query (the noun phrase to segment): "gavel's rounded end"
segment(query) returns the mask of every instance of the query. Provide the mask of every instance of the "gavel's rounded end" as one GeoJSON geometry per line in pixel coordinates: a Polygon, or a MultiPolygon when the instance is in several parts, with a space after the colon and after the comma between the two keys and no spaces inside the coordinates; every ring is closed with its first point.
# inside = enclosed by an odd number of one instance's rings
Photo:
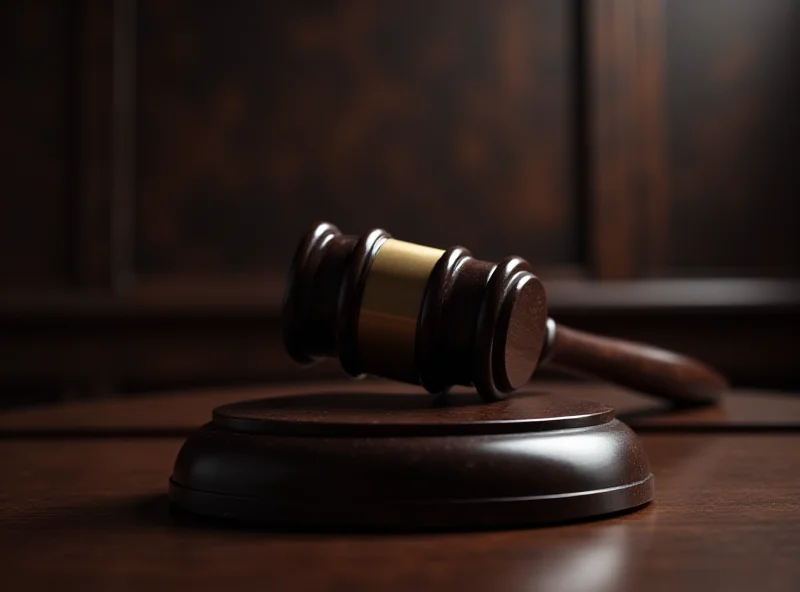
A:
{"type": "Polygon", "coordinates": [[[493,365],[495,374],[505,390],[515,390],[528,382],[535,370],[543,347],[547,312],[545,290],[541,281],[535,276],[526,273],[519,275],[511,285],[502,306],[495,335],[495,342],[493,350],[493,365]]]}
{"type": "Polygon", "coordinates": [[[475,370],[474,383],[479,393],[487,400],[501,400],[528,381],[535,370],[545,341],[547,316],[546,294],[543,284],[532,272],[529,263],[518,257],[510,257],[500,262],[492,274],[486,289],[486,295],[479,315],[475,338],[474,361],[475,370]]]}

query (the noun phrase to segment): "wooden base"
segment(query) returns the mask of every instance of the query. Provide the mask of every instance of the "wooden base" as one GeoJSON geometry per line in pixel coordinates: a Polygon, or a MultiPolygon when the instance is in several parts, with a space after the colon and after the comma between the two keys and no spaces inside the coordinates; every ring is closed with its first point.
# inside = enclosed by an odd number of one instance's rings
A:
{"type": "Polygon", "coordinates": [[[654,498],[653,478],[644,452],[634,432],[614,418],[612,409],[598,403],[545,394],[523,393],[495,403],[483,403],[476,393],[456,393],[438,397],[407,393],[393,394],[345,391],[288,395],[227,405],[214,409],[213,420],[189,437],[178,455],[170,483],[170,500],[177,508],[198,514],[280,525],[391,528],[456,528],[534,525],[595,517],[643,506],[654,498]]]}

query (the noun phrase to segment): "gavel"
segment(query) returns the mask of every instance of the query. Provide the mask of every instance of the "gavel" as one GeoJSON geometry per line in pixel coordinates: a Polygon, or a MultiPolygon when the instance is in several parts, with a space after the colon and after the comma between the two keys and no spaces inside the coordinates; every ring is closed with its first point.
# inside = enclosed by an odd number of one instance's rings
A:
{"type": "Polygon", "coordinates": [[[326,222],[316,224],[300,242],[291,266],[283,303],[283,339],[289,355],[302,365],[337,355],[345,372],[354,377],[372,375],[420,385],[432,393],[443,393],[455,385],[473,386],[486,401],[499,401],[528,382],[538,367],[554,367],[598,378],[683,405],[713,403],[728,386],[724,376],[697,360],[648,345],[592,335],[557,324],[548,314],[546,290],[528,262],[512,255],[496,264],[475,259],[467,249],[458,246],[443,250],[397,240],[384,230],[376,229],[361,237],[342,234],[336,226],[326,222]]]}

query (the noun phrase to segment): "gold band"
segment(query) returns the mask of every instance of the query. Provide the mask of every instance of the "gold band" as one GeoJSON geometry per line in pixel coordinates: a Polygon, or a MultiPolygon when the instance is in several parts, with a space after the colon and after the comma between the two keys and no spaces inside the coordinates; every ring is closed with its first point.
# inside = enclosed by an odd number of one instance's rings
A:
{"type": "Polygon", "coordinates": [[[359,357],[367,373],[413,383],[419,382],[414,363],[414,354],[417,322],[426,285],[435,264],[445,251],[388,238],[379,249],[371,266],[364,290],[359,318],[358,331],[359,357]]]}

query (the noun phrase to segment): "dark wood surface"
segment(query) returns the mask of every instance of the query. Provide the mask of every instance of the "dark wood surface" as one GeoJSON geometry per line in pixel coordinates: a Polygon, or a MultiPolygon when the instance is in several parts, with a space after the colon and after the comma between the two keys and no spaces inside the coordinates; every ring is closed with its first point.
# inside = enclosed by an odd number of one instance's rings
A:
{"type": "MultiPolygon", "coordinates": [[[[93,401],[79,401],[0,412],[0,438],[20,438],[51,434],[70,436],[146,435],[184,436],[210,419],[212,408],[240,401],[295,394],[324,393],[344,389],[356,393],[375,391],[398,394],[414,394],[432,401],[432,396],[420,388],[398,383],[369,380],[293,383],[280,385],[209,389],[109,398],[93,401]]],[[[734,390],[723,395],[717,406],[688,409],[673,409],[666,402],[615,386],[588,382],[534,381],[524,391],[560,393],[609,405],[615,409],[616,415],[637,429],[649,431],[674,430],[708,430],[739,431],[800,430],[800,396],[779,391],[757,390],[734,390]]],[[[469,389],[456,388],[453,393],[472,393],[469,389]]]]}
{"type": "MultiPolygon", "coordinates": [[[[10,0],[0,10],[4,93],[0,94],[3,196],[0,207],[0,349],[13,352],[0,360],[1,403],[206,383],[283,379],[295,374],[274,338],[263,335],[279,322],[264,311],[276,311],[295,238],[317,218],[341,219],[359,232],[381,224],[410,239],[435,246],[470,243],[478,257],[498,259],[515,253],[529,259],[544,282],[561,277],[624,278],[691,276],[798,277],[797,170],[793,163],[798,134],[796,64],[799,12],[791,0],[674,1],[561,2],[557,0],[482,2],[368,2],[357,0],[276,5],[237,1],[222,9],[212,2],[10,0]],[[238,321],[203,323],[209,306],[238,321]]],[[[664,309],[642,311],[639,286],[612,290],[617,316],[600,318],[584,307],[565,323],[670,347],[707,360],[739,383],[798,385],[797,365],[791,355],[796,314],[781,308],[758,318],[715,317],[687,323],[684,309],[663,319],[664,309]]],[[[718,302],[736,294],[753,303],[751,288],[714,281],[718,302]]],[[[691,301],[706,301],[705,287],[692,284],[687,292],[691,301]]]]}
{"type": "Polygon", "coordinates": [[[487,405],[475,391],[434,397],[411,393],[386,393],[379,382],[374,390],[351,391],[347,382],[331,392],[283,395],[274,388],[273,396],[215,408],[212,421],[192,433],[181,449],[170,478],[169,499],[177,508],[203,516],[263,522],[275,527],[330,526],[351,531],[356,527],[407,531],[413,529],[515,527],[560,523],[626,511],[644,505],[653,499],[653,477],[641,442],[629,428],[614,418],[612,408],[595,402],[532,391],[487,405]]]}
{"type": "Polygon", "coordinates": [[[493,405],[481,404],[481,398],[473,391],[450,393],[440,397],[417,393],[386,392],[383,383],[371,382],[378,388],[370,392],[367,386],[352,392],[347,382],[342,382],[337,390],[321,393],[279,395],[221,406],[214,411],[214,424],[240,432],[263,434],[300,434],[308,436],[344,435],[353,436],[391,436],[484,435],[534,432],[577,428],[607,423],[613,419],[613,410],[608,406],[580,399],[565,399],[547,393],[527,392],[493,405]]]}
{"type": "MultiPolygon", "coordinates": [[[[640,432],[656,478],[656,501],[642,511],[606,520],[546,528],[497,531],[413,534],[280,532],[254,529],[234,529],[168,513],[165,490],[182,437],[147,432],[160,426],[191,428],[208,419],[213,404],[277,392],[262,388],[219,390],[131,400],[101,401],[3,414],[0,453],[0,564],[6,589],[42,589],[58,585],[62,589],[216,589],[261,584],[277,590],[342,589],[644,590],[796,590],[800,581],[800,503],[797,498],[800,460],[800,415],[797,396],[743,391],[730,396],[728,411],[762,408],[762,431],[739,433],[723,418],[709,429],[680,433],[640,432]],[[9,432],[21,429],[34,430],[14,436],[9,432]],[[73,433],[59,433],[69,424],[73,433]]],[[[547,384],[540,387],[628,405],[644,400],[629,393],[591,384],[547,384]]],[[[311,386],[295,385],[300,392],[311,386]]]]}

